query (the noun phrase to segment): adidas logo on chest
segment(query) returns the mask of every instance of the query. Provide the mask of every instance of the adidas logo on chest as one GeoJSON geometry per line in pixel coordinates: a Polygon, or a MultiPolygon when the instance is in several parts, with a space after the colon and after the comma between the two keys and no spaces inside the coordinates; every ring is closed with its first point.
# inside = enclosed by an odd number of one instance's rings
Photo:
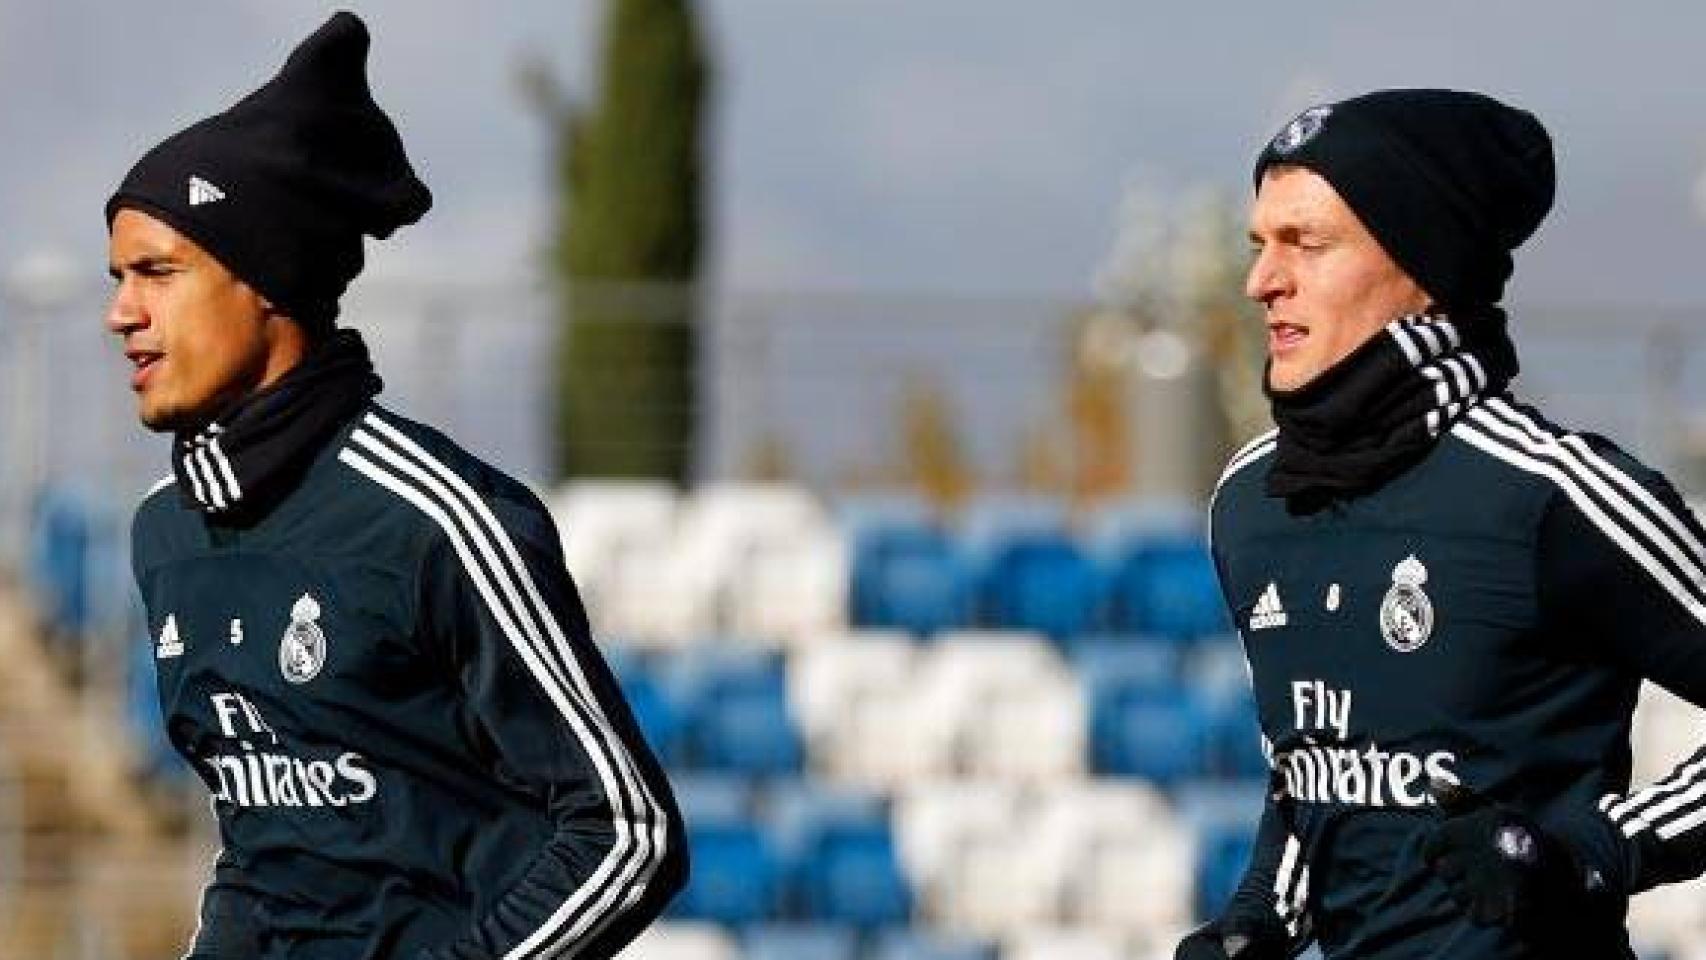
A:
{"type": "Polygon", "coordinates": [[[1276,582],[1270,582],[1258,599],[1251,613],[1249,621],[1249,629],[1254,630],[1268,629],[1286,626],[1288,622],[1288,616],[1281,601],[1276,582]]]}

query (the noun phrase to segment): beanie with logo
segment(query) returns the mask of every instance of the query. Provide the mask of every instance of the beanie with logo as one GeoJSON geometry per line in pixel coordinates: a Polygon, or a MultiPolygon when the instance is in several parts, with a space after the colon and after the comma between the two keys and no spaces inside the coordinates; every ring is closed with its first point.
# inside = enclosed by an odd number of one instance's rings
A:
{"type": "Polygon", "coordinates": [[[1260,151],[1253,174],[1258,191],[1269,168],[1288,164],[1309,169],[1328,181],[1398,265],[1433,298],[1435,307],[1450,310],[1498,304],[1512,269],[1511,253],[1535,231],[1551,207],[1556,186],[1551,139],[1534,115],[1478,93],[1433,89],[1383,90],[1303,111],[1260,151]]]}
{"type": "Polygon", "coordinates": [[[371,38],[364,23],[352,13],[338,12],[296,48],[273,78],[225,111],[195,123],[150,149],[129,172],[104,208],[109,230],[120,209],[135,209],[163,221],[192,240],[313,335],[328,333],[338,315],[338,300],[364,263],[363,237],[383,238],[420,218],[431,207],[431,194],[413,170],[395,126],[373,100],[365,70],[371,38]]]}

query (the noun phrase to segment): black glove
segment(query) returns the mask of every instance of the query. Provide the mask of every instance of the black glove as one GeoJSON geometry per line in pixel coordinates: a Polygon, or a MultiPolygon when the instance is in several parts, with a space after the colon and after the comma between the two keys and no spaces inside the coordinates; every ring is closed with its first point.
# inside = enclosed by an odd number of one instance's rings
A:
{"type": "Polygon", "coordinates": [[[1430,786],[1442,816],[1422,844],[1423,859],[1476,924],[1520,927],[1547,916],[1556,919],[1584,906],[1598,885],[1598,874],[1584,869],[1572,851],[1561,841],[1549,835],[1517,808],[1488,800],[1459,785],[1436,779],[1430,786]]]}
{"type": "Polygon", "coordinates": [[[1284,932],[1278,925],[1250,925],[1247,929],[1241,924],[1234,930],[1227,930],[1222,921],[1216,920],[1205,924],[1184,937],[1176,948],[1174,960],[1286,960],[1289,944],[1284,932]]]}

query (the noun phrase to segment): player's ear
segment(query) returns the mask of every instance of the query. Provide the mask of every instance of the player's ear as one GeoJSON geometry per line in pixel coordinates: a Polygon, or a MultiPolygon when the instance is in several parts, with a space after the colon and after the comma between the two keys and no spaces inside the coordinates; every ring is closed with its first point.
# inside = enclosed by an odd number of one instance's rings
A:
{"type": "Polygon", "coordinates": [[[258,294],[257,295],[262,312],[263,319],[267,320],[278,319],[289,321],[292,319],[287,312],[281,309],[269,299],[258,294]]]}

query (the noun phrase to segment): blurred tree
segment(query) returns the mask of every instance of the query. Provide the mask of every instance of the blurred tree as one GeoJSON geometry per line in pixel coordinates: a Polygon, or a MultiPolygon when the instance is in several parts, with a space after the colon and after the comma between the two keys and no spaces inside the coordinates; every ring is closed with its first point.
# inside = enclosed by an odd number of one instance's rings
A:
{"type": "Polygon", "coordinates": [[[686,482],[692,467],[696,403],[696,279],[701,258],[704,106],[709,85],[707,60],[691,0],[612,0],[607,4],[596,104],[588,109],[564,96],[550,72],[537,62],[526,69],[523,79],[551,126],[559,202],[551,257],[563,320],[558,357],[558,470],[565,476],[654,477],[686,482]]]}
{"type": "Polygon", "coordinates": [[[1253,306],[1243,295],[1243,276],[1248,264],[1242,210],[1226,195],[1210,188],[1168,192],[1140,180],[1128,184],[1117,212],[1118,234],[1092,279],[1098,300],[1112,313],[1128,317],[1140,361],[1150,345],[1163,344],[1167,333],[1183,336],[1191,347],[1192,363],[1181,375],[1200,382],[1212,406],[1212,419],[1188,450],[1145,448],[1146,456],[1191,457],[1199,483],[1211,483],[1231,450],[1270,425],[1267,402],[1261,387],[1266,334],[1253,306]]]}
{"type": "Polygon", "coordinates": [[[1019,490],[1054,495],[1064,495],[1069,485],[1068,479],[1070,471],[1066,464],[1069,458],[1062,455],[1060,432],[1052,421],[1032,424],[1024,429],[1014,450],[1013,479],[1015,487],[1019,490]]]}
{"type": "Polygon", "coordinates": [[[740,474],[746,481],[754,483],[788,483],[795,478],[796,472],[789,446],[785,438],[774,430],[766,430],[754,442],[745,453],[740,474]]]}
{"type": "Polygon", "coordinates": [[[1243,211],[1221,192],[1207,192],[1194,196],[1183,211],[1176,250],[1182,312],[1194,320],[1197,340],[1213,372],[1223,435],[1218,438],[1226,454],[1271,425],[1266,397],[1262,389],[1266,351],[1266,331],[1252,302],[1242,293],[1249,260],[1243,211]]]}
{"type": "Polygon", "coordinates": [[[1091,503],[1127,492],[1132,484],[1132,425],[1127,403],[1130,392],[1129,331],[1122,329],[1121,316],[1105,311],[1087,311],[1074,318],[1074,349],[1069,351],[1065,382],[1065,413],[1072,439],[1071,495],[1076,503],[1091,503]]]}
{"type": "Polygon", "coordinates": [[[909,378],[903,395],[901,408],[904,482],[922,493],[938,506],[952,509],[970,493],[974,484],[974,477],[963,452],[950,405],[939,389],[919,376],[909,378]]]}

